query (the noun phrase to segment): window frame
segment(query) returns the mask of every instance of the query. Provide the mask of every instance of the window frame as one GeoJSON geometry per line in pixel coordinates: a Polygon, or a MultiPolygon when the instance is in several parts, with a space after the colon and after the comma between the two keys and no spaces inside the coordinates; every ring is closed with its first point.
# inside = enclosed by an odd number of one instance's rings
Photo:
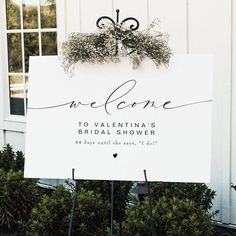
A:
{"type": "MultiPolygon", "coordinates": [[[[39,49],[41,54],[42,50],[41,43],[41,34],[44,32],[57,32],[57,38],[58,52],[60,43],[66,38],[65,29],[66,22],[65,20],[66,0],[56,0],[56,10],[57,28],[49,28],[41,29],[40,24],[37,29],[24,29],[8,30],[6,27],[6,0],[0,1],[0,2],[0,23],[1,21],[0,28],[0,130],[7,130],[19,132],[26,132],[26,119],[27,121],[26,115],[16,115],[10,114],[10,91],[9,75],[13,74],[15,75],[19,74],[27,76],[27,73],[8,73],[8,53],[7,34],[8,32],[15,33],[21,33],[21,37],[24,33],[31,32],[39,32],[39,49]]],[[[37,21],[40,22],[40,17],[37,21]]],[[[24,46],[22,43],[22,50],[24,46]]],[[[21,18],[21,24],[23,23],[21,18]]]]}

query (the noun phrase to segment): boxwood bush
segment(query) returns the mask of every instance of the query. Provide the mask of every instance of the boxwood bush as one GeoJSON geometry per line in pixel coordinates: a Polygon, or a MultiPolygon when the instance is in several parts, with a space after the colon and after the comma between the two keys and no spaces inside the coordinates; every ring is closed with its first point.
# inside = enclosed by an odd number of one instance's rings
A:
{"type": "MultiPolygon", "coordinates": [[[[115,221],[123,221],[125,214],[126,205],[128,204],[130,195],[129,194],[130,191],[133,185],[133,183],[128,181],[114,181],[114,214],[113,216],[115,221]]],[[[97,181],[91,180],[89,181],[81,181],[80,180],[79,185],[85,189],[91,191],[93,191],[100,194],[102,199],[106,202],[110,202],[111,196],[111,181],[97,181]]],[[[108,214],[107,218],[110,219],[110,212],[108,212],[108,214]]]]}
{"type": "Polygon", "coordinates": [[[141,201],[134,200],[131,207],[128,206],[126,210],[126,218],[124,224],[124,234],[127,235],[142,236],[151,235],[151,222],[153,222],[154,228],[157,235],[166,236],[209,236],[214,234],[215,230],[215,224],[213,220],[218,211],[211,211],[213,202],[216,192],[212,190],[205,184],[187,183],[168,183],[159,182],[155,183],[150,183],[151,189],[151,197],[153,208],[152,214],[154,219],[150,219],[148,211],[149,208],[147,196],[141,201]]]}
{"type": "Polygon", "coordinates": [[[158,236],[208,236],[213,235],[215,227],[212,219],[212,215],[208,213],[205,209],[197,204],[193,201],[188,199],[180,199],[175,197],[171,198],[164,197],[160,197],[158,200],[153,202],[153,206],[152,211],[153,217],[151,220],[148,211],[148,207],[149,207],[147,198],[133,207],[129,207],[126,212],[127,216],[123,227],[124,235],[129,236],[147,236],[152,235],[152,230],[151,223],[153,220],[154,229],[157,235],[158,236]]]}
{"type": "MultiPolygon", "coordinates": [[[[151,183],[153,211],[153,218],[151,221],[148,211],[148,200],[146,196],[142,202],[129,193],[132,187],[132,182],[115,182],[114,187],[114,220],[116,221],[114,227],[114,235],[119,235],[122,226],[122,235],[129,236],[142,236],[151,235],[151,223],[152,221],[157,235],[164,236],[209,236],[213,234],[214,230],[214,224],[212,220],[216,212],[211,212],[212,202],[216,193],[204,184],[170,183],[151,183]],[[122,225],[118,220],[123,221],[122,225]],[[132,200],[132,204],[128,204],[132,200]]],[[[0,151],[0,233],[24,232],[31,236],[60,236],[67,235],[68,231],[72,202],[75,193],[63,186],[58,186],[52,194],[48,195],[39,195],[37,189],[37,180],[27,179],[23,177],[24,156],[22,152],[14,152],[11,146],[8,145],[0,151]]],[[[76,201],[73,225],[73,235],[80,235],[87,236],[91,235],[102,236],[109,235],[110,219],[110,181],[80,181],[80,185],[79,195],[76,201]]]]}
{"type": "Polygon", "coordinates": [[[12,146],[10,146],[9,144],[1,150],[0,151],[0,169],[1,169],[7,172],[11,170],[15,171],[19,171],[19,170],[23,171],[24,165],[24,156],[22,152],[20,151],[14,152],[12,146]]]}
{"type": "MultiPolygon", "coordinates": [[[[66,189],[62,186],[58,186],[56,190],[49,196],[44,195],[41,199],[37,207],[33,209],[28,225],[28,235],[35,236],[63,236],[68,234],[72,200],[74,194],[66,189]]],[[[86,191],[83,187],[80,191],[79,195],[76,199],[72,235],[81,235],[85,236],[96,235],[102,235],[107,229],[109,223],[106,217],[109,210],[109,203],[105,202],[101,199],[101,195],[92,191],[86,191]]]]}
{"type": "Polygon", "coordinates": [[[23,178],[23,172],[24,160],[22,152],[17,152],[15,153],[10,145],[8,145],[0,151],[0,232],[5,233],[18,232],[23,231],[22,224],[28,221],[32,209],[36,204],[38,200],[37,185],[36,186],[37,180],[27,179],[23,178]]]}
{"type": "Polygon", "coordinates": [[[163,197],[171,198],[175,197],[181,200],[188,199],[194,202],[198,205],[200,206],[207,211],[211,210],[213,204],[213,200],[216,194],[216,192],[209,188],[206,184],[196,183],[168,183],[161,182],[157,183],[153,183],[151,184],[152,194],[153,200],[156,201],[163,197]]]}

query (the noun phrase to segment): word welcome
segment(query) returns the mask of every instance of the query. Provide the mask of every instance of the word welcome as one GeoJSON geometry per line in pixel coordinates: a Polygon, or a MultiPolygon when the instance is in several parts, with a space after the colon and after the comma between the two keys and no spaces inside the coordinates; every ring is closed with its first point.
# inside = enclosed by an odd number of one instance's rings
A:
{"type": "Polygon", "coordinates": [[[74,109],[78,108],[82,106],[87,106],[93,109],[97,109],[102,108],[109,115],[111,115],[111,108],[115,108],[116,111],[130,108],[133,109],[139,107],[146,110],[148,108],[158,109],[162,108],[165,109],[174,109],[189,106],[198,104],[203,103],[212,102],[212,100],[205,100],[188,103],[184,104],[176,105],[171,105],[172,101],[166,101],[164,102],[165,103],[159,104],[155,101],[153,101],[149,99],[142,101],[134,101],[130,103],[128,103],[124,99],[128,94],[132,92],[137,84],[136,80],[132,79],[125,82],[120,85],[113,91],[110,94],[103,104],[98,104],[98,102],[94,101],[86,103],[79,101],[75,101],[75,100],[65,103],[57,105],[45,107],[33,108],[27,108],[30,109],[50,109],[69,105],[69,108],[74,109]],[[124,92],[120,95],[119,95],[121,90],[122,91],[125,90],[125,92],[124,92]]]}

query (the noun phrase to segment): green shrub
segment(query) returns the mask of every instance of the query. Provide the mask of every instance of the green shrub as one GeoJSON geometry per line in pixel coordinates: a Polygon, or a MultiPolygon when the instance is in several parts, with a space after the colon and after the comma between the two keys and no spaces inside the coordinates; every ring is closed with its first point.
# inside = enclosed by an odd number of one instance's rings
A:
{"type": "Polygon", "coordinates": [[[28,229],[29,235],[58,235],[58,236],[62,235],[66,235],[66,229],[68,229],[69,221],[69,215],[71,207],[72,199],[71,192],[67,191],[61,186],[59,186],[56,191],[53,192],[51,196],[43,195],[40,200],[38,205],[33,209],[30,217],[28,225],[28,229]]]}
{"type": "Polygon", "coordinates": [[[23,231],[23,225],[27,222],[30,215],[32,209],[38,201],[37,184],[37,180],[28,179],[24,179],[23,175],[24,161],[24,154],[20,151],[14,152],[11,146],[8,145],[1,150],[0,151],[0,232],[8,233],[12,232],[23,231]]]}
{"type": "MultiPolygon", "coordinates": [[[[125,213],[126,206],[128,203],[130,190],[133,184],[132,182],[124,181],[114,181],[114,220],[121,221],[123,220],[125,213]]],[[[93,181],[89,180],[91,181],[81,181],[79,182],[79,186],[89,191],[93,191],[101,195],[101,199],[105,202],[110,202],[111,198],[111,181],[93,181]]],[[[108,212],[107,218],[110,219],[110,212],[108,212]]]]}
{"type": "Polygon", "coordinates": [[[11,170],[7,172],[0,168],[0,232],[13,232],[22,231],[21,226],[23,222],[27,222],[33,208],[38,200],[38,197],[36,184],[36,180],[28,179],[24,179],[22,170],[15,172],[11,170]]]}
{"type": "Polygon", "coordinates": [[[165,196],[167,198],[171,198],[175,197],[181,200],[188,199],[194,202],[198,205],[202,207],[207,211],[209,211],[212,207],[213,202],[212,202],[215,196],[216,192],[212,190],[204,184],[196,183],[167,183],[160,182],[156,183],[152,183],[151,185],[152,193],[152,197],[154,201],[158,201],[161,198],[165,196]]]}
{"type": "MultiPolygon", "coordinates": [[[[214,224],[211,219],[212,215],[211,215],[202,207],[198,205],[194,202],[190,200],[186,199],[181,200],[175,197],[171,198],[164,197],[160,197],[158,201],[153,202],[153,220],[155,231],[158,236],[208,236],[213,235],[214,229],[214,224]]],[[[147,236],[152,235],[151,228],[151,220],[148,213],[148,200],[149,199],[145,198],[144,202],[140,202],[135,206],[127,209],[127,217],[123,225],[124,235],[129,236],[147,236]]]]}
{"type": "MultiPolygon", "coordinates": [[[[214,224],[212,220],[217,211],[211,213],[209,211],[212,207],[212,202],[216,193],[204,184],[182,183],[166,183],[159,182],[155,183],[151,183],[153,211],[153,221],[157,235],[166,236],[209,236],[213,234],[214,230],[214,224]]],[[[148,212],[148,205],[147,198],[142,202],[134,202],[134,207],[127,208],[126,215],[126,219],[124,225],[125,235],[141,236],[151,235],[151,221],[148,212]]]]}
{"type": "Polygon", "coordinates": [[[101,195],[92,191],[87,191],[83,189],[81,189],[79,194],[78,199],[75,210],[74,233],[74,235],[81,235],[85,236],[94,235],[101,235],[105,232],[107,227],[110,223],[107,217],[106,217],[108,212],[110,212],[110,206],[109,202],[104,202],[104,201],[101,197],[101,195]]]}
{"type": "Polygon", "coordinates": [[[2,148],[4,149],[0,151],[0,168],[4,170],[4,171],[8,171],[12,170],[16,171],[21,170],[23,171],[24,167],[24,156],[22,152],[20,151],[18,151],[15,153],[12,148],[8,143],[6,146],[7,147],[2,148]]]}
{"type": "MultiPolygon", "coordinates": [[[[71,210],[74,193],[62,186],[58,186],[56,190],[49,196],[39,196],[37,192],[37,180],[24,179],[23,175],[24,157],[22,152],[14,152],[11,146],[7,145],[0,153],[0,232],[23,232],[27,231],[30,236],[60,236],[67,235],[68,231],[71,210]]],[[[214,225],[211,219],[217,212],[209,213],[211,208],[215,193],[204,184],[164,183],[151,183],[153,210],[153,220],[157,236],[210,236],[214,230],[214,225]]],[[[110,223],[110,215],[111,181],[79,181],[80,191],[76,201],[73,225],[73,235],[81,235],[85,236],[94,235],[108,235],[110,223]]],[[[129,206],[128,201],[130,197],[129,193],[132,186],[132,182],[114,182],[114,221],[123,220],[123,235],[129,236],[142,236],[151,235],[151,222],[148,212],[148,203],[146,198],[139,203],[135,197],[132,207],[129,206]]],[[[119,232],[120,224],[115,223],[114,228],[114,233],[119,232]]]]}
{"type": "MultiPolygon", "coordinates": [[[[69,223],[73,193],[67,190],[62,186],[58,186],[58,188],[53,192],[51,196],[43,196],[39,203],[37,207],[33,209],[28,227],[29,235],[39,236],[43,235],[44,236],[63,236],[68,234],[69,223]]],[[[85,236],[94,235],[99,235],[105,231],[108,223],[106,217],[108,209],[109,211],[109,204],[105,204],[102,200],[100,195],[91,191],[86,191],[82,188],[81,188],[75,204],[75,208],[73,226],[73,235],[81,235],[85,236]]]]}

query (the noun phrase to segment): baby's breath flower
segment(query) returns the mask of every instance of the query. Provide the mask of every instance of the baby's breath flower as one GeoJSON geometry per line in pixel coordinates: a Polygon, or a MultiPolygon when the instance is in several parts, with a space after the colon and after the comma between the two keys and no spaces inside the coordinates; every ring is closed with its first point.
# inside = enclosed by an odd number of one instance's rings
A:
{"type": "Polygon", "coordinates": [[[158,24],[154,21],[146,31],[135,31],[129,30],[117,24],[104,26],[103,28],[94,33],[87,34],[75,33],[70,34],[68,40],[63,42],[61,46],[60,56],[59,57],[63,67],[66,72],[70,74],[77,62],[100,63],[119,62],[120,57],[124,56],[128,56],[133,64],[133,69],[137,68],[145,57],[149,57],[155,64],[158,67],[162,65],[168,66],[170,58],[172,54],[167,42],[168,40],[168,36],[160,32],[154,31],[154,27],[158,24]]]}

